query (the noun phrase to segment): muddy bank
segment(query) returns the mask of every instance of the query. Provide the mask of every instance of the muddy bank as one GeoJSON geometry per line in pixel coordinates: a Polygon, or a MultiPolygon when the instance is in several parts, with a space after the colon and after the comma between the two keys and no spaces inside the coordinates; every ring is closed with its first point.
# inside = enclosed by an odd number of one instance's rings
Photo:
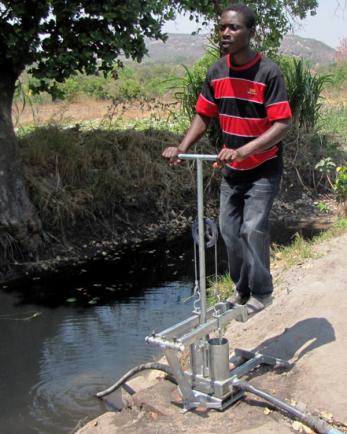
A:
{"type": "MultiPolygon", "coordinates": [[[[5,265],[0,272],[0,283],[39,273],[51,273],[99,259],[112,260],[129,251],[136,251],[139,247],[156,241],[176,238],[189,229],[195,215],[196,175],[194,165],[188,162],[176,167],[169,167],[166,160],[160,157],[164,147],[177,144],[180,139],[179,133],[151,128],[139,131],[102,128],[87,130],[77,124],[68,128],[51,125],[36,128],[19,138],[19,153],[23,163],[24,174],[31,200],[42,223],[44,240],[42,249],[29,259],[18,248],[13,248],[10,241],[5,265]]],[[[328,221],[335,211],[320,213],[317,207],[311,180],[316,155],[309,167],[294,167],[296,143],[288,143],[285,155],[285,168],[280,197],[276,200],[271,219],[278,224],[299,229],[305,226],[310,227],[328,221]]],[[[220,172],[206,163],[204,170],[204,192],[206,203],[206,216],[217,218],[220,172]]],[[[216,153],[215,147],[204,138],[192,152],[216,153]]],[[[314,184],[315,190],[326,191],[321,178],[314,184]]]]}
{"type": "MultiPolygon", "coordinates": [[[[118,224],[117,230],[112,233],[105,234],[103,227],[96,222],[94,228],[73,228],[69,233],[69,239],[64,242],[56,240],[48,242],[37,260],[31,261],[15,261],[9,265],[8,270],[1,275],[0,284],[13,285],[27,278],[51,276],[55,274],[71,272],[78,267],[94,261],[116,261],[125,256],[130,256],[138,250],[151,250],[157,243],[169,243],[185,234],[189,237],[195,211],[195,205],[193,202],[192,209],[181,213],[171,212],[170,219],[163,219],[156,222],[146,222],[143,215],[133,214],[134,224],[118,224]]],[[[287,244],[295,232],[310,236],[328,228],[335,221],[336,213],[336,206],[333,199],[326,197],[322,199],[330,210],[329,212],[320,212],[317,207],[315,198],[303,192],[288,192],[282,192],[275,201],[271,216],[271,220],[273,232],[273,241],[277,244],[287,244]]],[[[218,221],[218,202],[209,200],[206,205],[205,215],[218,221]]]]}

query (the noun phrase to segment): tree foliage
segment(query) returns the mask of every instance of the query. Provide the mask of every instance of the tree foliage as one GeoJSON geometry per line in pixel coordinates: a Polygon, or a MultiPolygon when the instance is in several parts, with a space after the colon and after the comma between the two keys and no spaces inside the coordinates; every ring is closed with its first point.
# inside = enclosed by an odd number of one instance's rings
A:
{"type": "Polygon", "coordinates": [[[190,13],[190,19],[198,21],[199,19],[198,14],[201,14],[204,18],[202,25],[207,24],[212,22],[217,23],[219,17],[223,9],[227,6],[234,3],[244,3],[253,9],[257,18],[257,24],[256,44],[258,49],[262,51],[275,52],[279,46],[282,38],[293,27],[293,23],[298,19],[304,19],[308,14],[315,15],[318,4],[318,0],[275,0],[243,1],[217,0],[205,0],[196,1],[184,0],[177,2],[179,11],[186,11],[190,13]]]}
{"type": "MultiPolygon", "coordinates": [[[[177,13],[189,13],[192,20],[200,20],[203,24],[216,22],[220,13],[226,5],[234,2],[222,0],[183,0],[179,1],[167,0],[134,0],[127,2],[116,0],[107,0],[100,2],[85,0],[24,0],[20,2],[16,0],[0,1],[0,68],[18,77],[28,65],[33,76],[39,79],[36,85],[36,91],[48,90],[52,92],[56,90],[52,81],[60,82],[79,71],[92,75],[98,71],[110,72],[114,67],[115,60],[119,62],[120,56],[140,61],[146,52],[144,37],[149,37],[164,40],[167,36],[161,31],[164,22],[175,17],[177,13]]],[[[317,5],[317,0],[263,0],[246,3],[256,11],[259,22],[259,39],[265,47],[277,47],[281,37],[290,28],[290,19],[295,17],[303,18],[309,13],[313,14],[317,5]]]]}
{"type": "Polygon", "coordinates": [[[164,40],[166,36],[161,32],[163,22],[173,17],[173,9],[167,1],[150,1],[134,0],[130,2],[110,0],[101,2],[91,1],[64,0],[16,1],[0,1],[0,69],[10,70],[17,76],[29,65],[32,76],[39,79],[36,90],[55,91],[51,79],[61,82],[66,78],[78,72],[93,74],[100,70],[106,72],[112,71],[115,62],[121,55],[140,61],[146,52],[144,36],[164,40]]]}

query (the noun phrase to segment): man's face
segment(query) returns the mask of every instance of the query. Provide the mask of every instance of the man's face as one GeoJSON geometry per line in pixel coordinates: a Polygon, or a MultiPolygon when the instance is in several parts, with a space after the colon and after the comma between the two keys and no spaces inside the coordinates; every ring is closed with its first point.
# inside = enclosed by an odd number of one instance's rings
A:
{"type": "Polygon", "coordinates": [[[246,27],[245,21],[243,15],[234,11],[228,11],[222,14],[219,25],[219,35],[220,45],[224,55],[229,54],[235,55],[239,53],[248,49],[249,47],[250,40],[254,33],[254,29],[246,27]]]}

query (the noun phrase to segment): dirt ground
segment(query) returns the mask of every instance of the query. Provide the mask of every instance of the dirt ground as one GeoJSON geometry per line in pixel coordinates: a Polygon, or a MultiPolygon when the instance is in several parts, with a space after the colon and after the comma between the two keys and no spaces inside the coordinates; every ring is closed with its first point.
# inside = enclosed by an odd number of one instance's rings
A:
{"type": "Polygon", "coordinates": [[[41,104],[27,105],[24,108],[15,104],[13,110],[13,120],[16,127],[24,126],[29,124],[40,125],[50,123],[79,123],[85,121],[120,120],[126,121],[147,119],[154,115],[166,115],[177,106],[169,96],[156,99],[142,100],[136,100],[124,103],[119,103],[115,104],[108,100],[98,100],[91,98],[84,97],[72,102],[66,101],[58,101],[41,104]]]}
{"type": "MultiPolygon", "coordinates": [[[[308,260],[279,276],[274,276],[279,283],[275,291],[275,302],[265,310],[244,323],[232,322],[226,332],[231,348],[242,348],[293,361],[294,367],[285,371],[276,371],[269,368],[261,368],[253,372],[248,379],[250,383],[311,414],[321,417],[342,432],[347,432],[347,275],[347,233],[317,247],[318,258],[308,260]]],[[[90,422],[79,430],[78,434],[151,433],[191,433],[284,434],[296,432],[314,432],[282,414],[263,401],[249,394],[223,412],[199,410],[183,414],[181,410],[180,397],[175,385],[161,378],[154,370],[149,376],[133,379],[131,385],[137,392],[131,396],[127,395],[128,407],[117,413],[109,412],[90,422]]]]}

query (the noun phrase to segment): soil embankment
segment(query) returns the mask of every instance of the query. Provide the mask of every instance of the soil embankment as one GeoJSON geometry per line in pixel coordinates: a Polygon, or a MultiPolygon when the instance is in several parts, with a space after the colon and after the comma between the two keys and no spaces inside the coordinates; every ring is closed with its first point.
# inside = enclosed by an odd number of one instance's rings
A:
{"type": "MultiPolygon", "coordinates": [[[[19,137],[19,149],[30,197],[43,226],[44,245],[40,252],[22,252],[22,246],[10,245],[1,260],[0,282],[4,283],[22,276],[36,275],[64,270],[97,259],[111,260],[126,251],[157,239],[175,238],[190,228],[192,219],[195,215],[195,171],[189,163],[172,169],[160,156],[164,146],[178,144],[179,134],[158,129],[157,123],[172,110],[172,102],[166,99],[162,101],[142,102],[115,106],[108,102],[83,100],[72,103],[53,103],[33,108],[28,106],[18,116],[19,127],[24,127],[33,122],[38,126],[19,137]],[[154,127],[138,131],[104,127],[114,120],[120,121],[148,119],[155,115],[154,127]],[[96,119],[99,123],[84,129],[84,122],[96,119]]],[[[290,163],[285,170],[281,193],[274,206],[272,220],[287,225],[314,225],[322,219],[329,220],[329,214],[320,213],[314,204],[316,192],[302,185],[303,171],[295,171],[290,163]]],[[[218,188],[220,173],[206,164],[205,183],[206,216],[216,217],[218,210],[218,188]]],[[[202,141],[195,152],[217,153],[214,146],[202,141]]],[[[285,154],[289,156],[290,146],[285,154]]]]}
{"type": "MultiPolygon", "coordinates": [[[[77,128],[64,129],[54,127],[36,130],[21,139],[20,148],[27,182],[33,203],[42,222],[45,239],[44,247],[33,260],[21,255],[20,249],[9,251],[7,263],[10,272],[0,273],[1,283],[20,276],[54,272],[100,258],[111,260],[126,250],[137,249],[139,245],[160,239],[175,238],[190,228],[192,221],[196,214],[195,171],[193,166],[187,163],[175,168],[170,167],[160,156],[164,146],[178,142],[178,135],[160,130],[131,131],[108,131],[98,130],[90,132],[77,128]],[[20,253],[12,258],[11,253],[20,253]]],[[[285,170],[281,192],[273,207],[272,220],[286,226],[304,225],[309,226],[328,220],[334,213],[321,213],[315,205],[315,193],[301,186],[296,175],[285,170]]],[[[205,213],[207,217],[217,218],[220,174],[207,163],[204,168],[205,180],[205,213]]],[[[216,153],[215,149],[205,142],[200,144],[196,152],[216,153]]],[[[334,209],[329,203],[328,210],[334,209]]]]}
{"type": "MultiPolygon", "coordinates": [[[[259,387],[311,414],[319,415],[343,432],[347,432],[347,372],[346,368],[347,348],[347,276],[346,271],[347,233],[317,247],[319,258],[308,260],[281,275],[273,305],[244,323],[231,323],[226,333],[232,348],[243,348],[290,360],[295,365],[291,370],[279,372],[265,368],[260,369],[251,374],[250,382],[259,387]]],[[[303,427],[286,417],[257,398],[248,394],[245,398],[223,412],[199,410],[183,414],[180,410],[180,398],[174,385],[161,379],[150,383],[143,380],[140,387],[134,382],[133,387],[138,389],[137,394],[127,398],[130,405],[120,413],[107,413],[78,430],[78,434],[151,433],[202,433],[218,433],[259,434],[304,432],[303,427]]]]}

